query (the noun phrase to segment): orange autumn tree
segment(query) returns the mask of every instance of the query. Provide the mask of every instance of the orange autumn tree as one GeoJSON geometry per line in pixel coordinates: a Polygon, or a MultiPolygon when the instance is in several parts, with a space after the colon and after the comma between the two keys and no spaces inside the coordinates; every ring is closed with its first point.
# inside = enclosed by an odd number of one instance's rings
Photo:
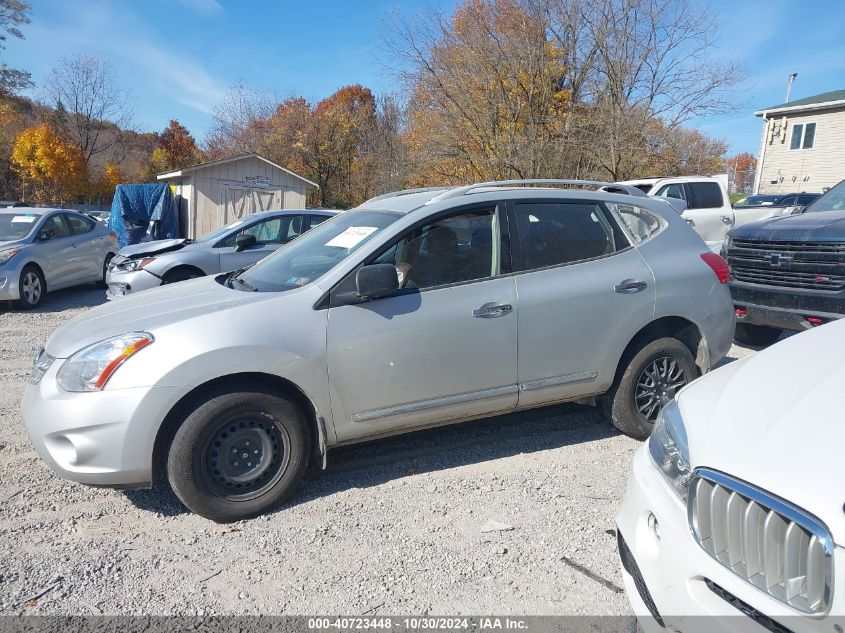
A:
{"type": "Polygon", "coordinates": [[[89,195],[95,199],[106,200],[114,195],[114,192],[117,185],[128,181],[118,164],[110,162],[105,165],[102,175],[89,187],[89,195]]]}
{"type": "Polygon", "coordinates": [[[564,55],[559,46],[548,40],[542,23],[525,12],[516,0],[466,0],[450,19],[444,18],[426,30],[408,25],[403,33],[405,58],[414,66],[409,128],[407,135],[417,167],[411,184],[453,183],[510,178],[528,178],[549,175],[554,169],[555,148],[564,132],[569,93],[565,88],[564,55]]]}
{"type": "Polygon", "coordinates": [[[84,194],[86,186],[86,169],[84,157],[81,150],[73,143],[58,133],[47,122],[24,129],[16,138],[12,152],[11,160],[13,167],[22,178],[25,196],[35,202],[48,204],[63,203],[84,194]]]}

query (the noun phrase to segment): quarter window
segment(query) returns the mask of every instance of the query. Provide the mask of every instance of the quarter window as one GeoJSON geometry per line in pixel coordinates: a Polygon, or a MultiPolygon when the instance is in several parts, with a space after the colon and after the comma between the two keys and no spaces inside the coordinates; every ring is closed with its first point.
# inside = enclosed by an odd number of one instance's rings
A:
{"type": "Polygon", "coordinates": [[[807,149],[813,149],[816,129],[816,122],[802,124],[793,124],[790,142],[790,150],[807,149]]]}
{"type": "Polygon", "coordinates": [[[524,269],[536,269],[590,259],[611,254],[628,244],[620,244],[625,239],[616,233],[599,205],[595,204],[561,203],[544,203],[515,204],[515,215],[524,269]]]}
{"type": "Polygon", "coordinates": [[[610,205],[617,213],[629,231],[635,243],[640,243],[646,240],[660,231],[662,225],[659,218],[644,209],[630,205],[618,205],[610,205]]]}
{"type": "Polygon", "coordinates": [[[422,289],[487,278],[499,274],[502,269],[501,242],[497,211],[492,208],[457,214],[417,228],[393,245],[377,259],[375,263],[390,263],[396,266],[401,288],[422,289]]]}

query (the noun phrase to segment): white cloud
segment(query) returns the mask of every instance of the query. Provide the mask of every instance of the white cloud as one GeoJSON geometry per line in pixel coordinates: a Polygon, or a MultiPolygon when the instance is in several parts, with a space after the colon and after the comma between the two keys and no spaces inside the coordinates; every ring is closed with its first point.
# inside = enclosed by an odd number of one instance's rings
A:
{"type": "Polygon", "coordinates": [[[224,12],[223,6],[216,0],[179,0],[181,4],[189,10],[195,13],[206,16],[219,14],[224,12]]]}

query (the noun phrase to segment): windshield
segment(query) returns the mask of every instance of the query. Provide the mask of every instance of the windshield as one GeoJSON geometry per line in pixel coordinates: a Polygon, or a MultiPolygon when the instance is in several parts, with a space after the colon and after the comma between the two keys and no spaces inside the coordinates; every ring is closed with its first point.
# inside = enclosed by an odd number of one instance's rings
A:
{"type": "Polygon", "coordinates": [[[816,199],[812,202],[804,209],[804,213],[812,212],[835,211],[845,209],[845,181],[842,181],[820,197],[816,199]]]}
{"type": "Polygon", "coordinates": [[[340,214],[305,233],[237,276],[244,286],[267,292],[288,290],[305,285],[323,275],[385,228],[400,218],[401,214],[393,212],[360,210],[340,214]]]}
{"type": "Polygon", "coordinates": [[[196,240],[197,243],[213,242],[220,238],[235,228],[245,223],[245,219],[241,219],[233,222],[225,226],[204,235],[196,240]]]}
{"type": "Polygon", "coordinates": [[[778,200],[779,196],[773,195],[753,195],[739,201],[732,206],[737,207],[766,206],[771,205],[778,200]]]}
{"type": "Polygon", "coordinates": [[[24,213],[20,214],[2,213],[0,216],[0,241],[10,241],[22,239],[28,236],[35,226],[41,214],[24,213]]]}

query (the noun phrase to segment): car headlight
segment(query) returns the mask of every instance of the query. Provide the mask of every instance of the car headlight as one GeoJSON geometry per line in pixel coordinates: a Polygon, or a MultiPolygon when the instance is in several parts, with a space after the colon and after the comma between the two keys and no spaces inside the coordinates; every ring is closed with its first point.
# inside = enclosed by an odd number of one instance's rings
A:
{"type": "Polygon", "coordinates": [[[57,374],[57,381],[64,390],[71,392],[88,392],[102,390],[115,371],[130,357],[154,341],[153,335],[145,332],[133,332],[104,340],[86,347],[69,357],[62,365],[57,374]]]}
{"type": "Polygon", "coordinates": [[[662,408],[649,440],[649,451],[654,461],[669,484],[682,500],[686,500],[691,476],[687,435],[676,400],[674,400],[662,408]]]}
{"type": "Polygon", "coordinates": [[[23,249],[17,247],[15,248],[11,248],[0,250],[0,265],[4,265],[15,255],[23,249]]]}
{"type": "Polygon", "coordinates": [[[36,356],[30,378],[30,382],[37,385],[55,360],[56,359],[45,352],[44,348],[41,348],[36,356]]]}
{"type": "Polygon", "coordinates": [[[142,269],[154,261],[155,257],[148,257],[150,258],[136,259],[130,259],[120,262],[116,266],[120,271],[131,272],[142,269]]]}

